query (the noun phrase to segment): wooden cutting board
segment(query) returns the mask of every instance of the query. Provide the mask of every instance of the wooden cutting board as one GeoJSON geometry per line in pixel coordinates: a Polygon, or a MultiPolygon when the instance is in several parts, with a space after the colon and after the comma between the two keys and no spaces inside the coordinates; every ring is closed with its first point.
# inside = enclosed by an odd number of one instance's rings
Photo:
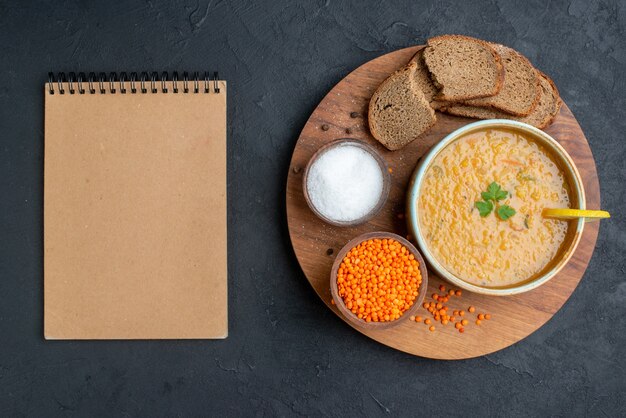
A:
{"type": "MultiPolygon", "coordinates": [[[[366,63],[352,72],[333,88],[320,103],[307,122],[298,140],[293,153],[288,176],[286,198],[288,224],[291,240],[297,259],[308,280],[324,303],[339,316],[343,318],[331,301],[329,276],[335,255],[349,240],[365,232],[390,231],[406,236],[405,196],[410,176],[419,158],[437,142],[456,129],[475,120],[437,113],[438,121],[430,131],[403,149],[395,152],[388,151],[370,135],[367,125],[366,111],[370,97],[381,82],[393,72],[405,65],[421,46],[415,46],[387,54],[366,63]],[[375,147],[392,169],[392,185],[387,203],[378,215],[368,223],[354,227],[336,227],[325,223],[315,216],[306,204],[302,190],[302,174],[309,159],[318,148],[330,141],[347,137],[360,139],[375,147]]],[[[437,324],[435,332],[429,332],[426,324],[407,321],[389,330],[370,330],[356,329],[371,338],[390,347],[419,356],[440,359],[462,359],[484,355],[507,347],[523,339],[547,322],[566,302],[583,276],[595,247],[599,223],[587,223],[580,244],[568,265],[553,279],[537,289],[521,295],[502,297],[485,296],[464,291],[462,297],[449,299],[450,309],[467,309],[471,304],[480,312],[490,312],[493,319],[474,326],[475,314],[465,316],[471,321],[462,335],[451,325],[437,324]]],[[[555,120],[545,131],[559,141],[574,159],[584,182],[588,209],[599,209],[600,193],[595,163],[587,141],[579,125],[567,106],[563,105],[560,113],[555,120]]],[[[430,271],[427,301],[443,282],[430,271]]],[[[428,312],[421,308],[422,316],[429,317],[428,312]]]]}

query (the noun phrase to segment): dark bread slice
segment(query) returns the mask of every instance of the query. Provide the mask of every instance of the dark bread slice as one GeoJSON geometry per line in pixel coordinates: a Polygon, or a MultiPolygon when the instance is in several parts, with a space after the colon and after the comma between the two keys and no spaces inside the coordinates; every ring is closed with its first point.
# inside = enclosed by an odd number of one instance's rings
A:
{"type": "Polygon", "coordinates": [[[414,62],[416,65],[414,76],[415,81],[417,85],[424,94],[426,98],[429,102],[433,100],[435,96],[438,92],[438,89],[433,82],[430,76],[430,74],[424,62],[423,53],[425,48],[422,48],[412,57],[409,63],[414,62]]]}
{"type": "Polygon", "coordinates": [[[509,113],[516,116],[526,116],[530,114],[537,104],[540,96],[539,76],[529,61],[515,50],[499,44],[491,44],[501,57],[505,72],[504,83],[499,93],[494,96],[465,101],[464,104],[482,107],[489,107],[509,113]]]}
{"type": "Polygon", "coordinates": [[[388,77],[377,89],[370,100],[368,114],[368,121],[371,134],[382,144],[390,150],[397,150],[411,142],[432,126],[436,121],[435,112],[430,106],[428,101],[415,81],[415,72],[418,65],[414,62],[410,62],[407,66],[388,77]]]}
{"type": "Polygon", "coordinates": [[[549,125],[558,113],[562,104],[557,88],[551,79],[546,75],[537,70],[539,78],[541,94],[536,107],[530,114],[524,117],[516,117],[504,112],[488,108],[479,107],[460,104],[451,104],[440,110],[454,115],[482,119],[512,119],[532,125],[538,128],[542,129],[549,125]]]}
{"type": "Polygon", "coordinates": [[[421,90],[432,108],[437,109],[445,102],[435,101],[435,96],[437,95],[439,90],[434,83],[431,77],[431,75],[424,61],[423,53],[425,48],[422,48],[413,56],[409,62],[413,62],[416,64],[416,68],[414,78],[416,86],[421,90]]]}
{"type": "Polygon", "coordinates": [[[426,48],[424,52],[424,60],[434,83],[440,89],[435,98],[442,101],[456,102],[497,95],[502,86],[504,78],[504,71],[499,54],[488,42],[462,35],[444,35],[428,39],[426,48]]]}

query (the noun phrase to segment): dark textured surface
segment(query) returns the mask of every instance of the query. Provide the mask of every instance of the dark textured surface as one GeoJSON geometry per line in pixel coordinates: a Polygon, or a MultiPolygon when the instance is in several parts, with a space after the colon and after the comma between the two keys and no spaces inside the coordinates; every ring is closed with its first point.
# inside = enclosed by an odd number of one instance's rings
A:
{"type": "Polygon", "coordinates": [[[390,3],[274,2],[263,4],[223,1],[134,2],[117,6],[107,2],[0,2],[0,416],[130,416],[223,415],[268,416],[277,415],[384,416],[445,415],[624,416],[626,412],[626,290],[625,275],[626,225],[620,205],[626,203],[626,153],[624,145],[626,94],[626,4],[579,0],[568,2],[407,2],[390,3]],[[290,156],[300,129],[325,92],[356,66],[385,52],[422,42],[429,36],[444,33],[463,33],[514,46],[554,79],[585,132],[595,156],[602,186],[603,206],[615,216],[602,224],[597,248],[586,275],[568,303],[547,325],[521,343],[487,357],[457,362],[439,362],[417,358],[386,348],[352,330],[327,310],[308,285],[291,252],[284,212],[284,187],[290,156]],[[229,81],[229,201],[230,337],[224,341],[123,342],[45,342],[42,337],[42,227],[43,85],[48,71],[199,70],[217,69],[229,81]]]}

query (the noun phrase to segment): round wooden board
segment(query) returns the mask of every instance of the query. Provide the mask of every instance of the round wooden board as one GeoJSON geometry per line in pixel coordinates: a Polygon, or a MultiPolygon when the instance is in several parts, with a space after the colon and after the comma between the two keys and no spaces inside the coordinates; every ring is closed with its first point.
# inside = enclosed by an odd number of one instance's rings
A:
{"type": "MultiPolygon", "coordinates": [[[[433,128],[400,151],[389,152],[370,135],[367,125],[366,115],[369,99],[379,84],[393,72],[403,67],[421,46],[415,46],[387,54],[366,63],[352,72],[333,88],[317,107],[304,127],[294,150],[288,176],[286,198],[288,225],[292,244],[299,263],[311,285],[329,308],[345,320],[331,301],[329,277],[335,255],[349,240],[362,233],[376,231],[391,231],[405,236],[407,229],[403,216],[405,209],[405,194],[410,176],[420,156],[450,132],[474,120],[437,113],[438,120],[433,128]],[[378,215],[368,223],[355,227],[336,227],[325,223],[315,216],[307,206],[302,191],[302,173],[309,159],[318,148],[332,140],[345,137],[360,139],[375,147],[392,169],[392,185],[387,203],[378,215]],[[351,112],[358,112],[358,118],[351,118],[351,112]],[[322,125],[328,125],[329,130],[323,130],[322,125]]],[[[388,330],[372,330],[356,329],[371,338],[390,347],[419,356],[440,359],[462,359],[485,355],[512,345],[535,331],[550,319],[567,300],[583,276],[594,249],[598,232],[598,223],[589,223],[585,227],[579,247],[566,267],[548,283],[528,293],[506,297],[487,296],[465,292],[461,298],[450,298],[449,309],[465,309],[472,304],[480,312],[490,312],[493,318],[479,326],[474,325],[474,315],[468,315],[471,322],[462,335],[449,324],[445,326],[439,324],[435,332],[429,332],[426,325],[408,321],[388,330]]],[[[552,124],[545,130],[562,144],[576,163],[584,182],[588,209],[599,209],[600,196],[598,179],[593,156],[581,128],[567,106],[563,105],[560,113],[552,124]]],[[[430,272],[427,299],[445,282],[430,272]]],[[[425,318],[429,314],[421,308],[425,318]]]]}

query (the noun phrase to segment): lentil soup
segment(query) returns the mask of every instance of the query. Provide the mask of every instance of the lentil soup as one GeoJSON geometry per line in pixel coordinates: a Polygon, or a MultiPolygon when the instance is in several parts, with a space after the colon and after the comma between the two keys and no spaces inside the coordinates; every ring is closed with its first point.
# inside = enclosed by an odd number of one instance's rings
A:
{"type": "Polygon", "coordinates": [[[542,218],[543,208],[570,208],[569,187],[564,173],[545,149],[520,131],[497,128],[475,131],[461,137],[444,148],[436,157],[426,171],[418,199],[419,222],[426,242],[432,254],[446,270],[471,284],[488,287],[509,286],[536,277],[547,267],[559,252],[568,232],[567,221],[542,218]],[[493,182],[502,190],[497,200],[486,202],[487,208],[493,206],[491,213],[479,206],[493,182]],[[498,212],[505,207],[506,212],[498,212]]]}

